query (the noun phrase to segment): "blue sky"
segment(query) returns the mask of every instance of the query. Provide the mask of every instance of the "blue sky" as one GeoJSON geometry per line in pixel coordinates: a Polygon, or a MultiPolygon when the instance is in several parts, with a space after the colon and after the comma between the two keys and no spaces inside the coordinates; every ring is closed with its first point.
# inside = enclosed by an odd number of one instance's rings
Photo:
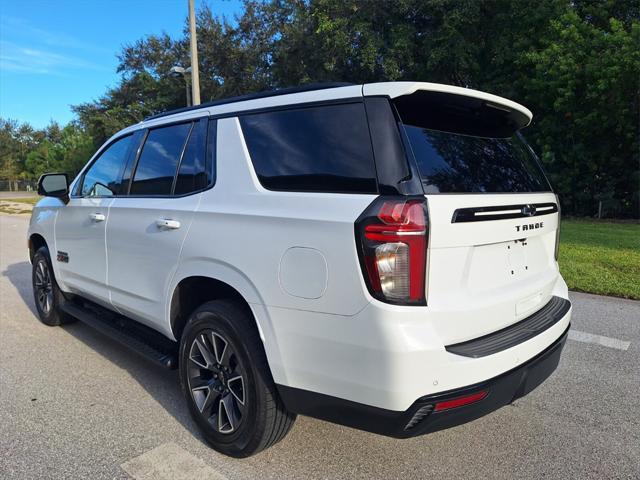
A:
{"type": "MultiPolygon", "coordinates": [[[[109,87],[115,85],[119,77],[116,73],[117,61],[116,55],[124,44],[132,42],[149,34],[156,34],[165,31],[173,37],[181,37],[187,12],[188,0],[0,0],[0,116],[30,123],[37,128],[45,127],[53,118],[63,125],[74,117],[69,106],[99,98],[109,87]]],[[[215,13],[230,18],[242,11],[242,0],[196,0],[196,8],[206,1],[215,13]]]]}

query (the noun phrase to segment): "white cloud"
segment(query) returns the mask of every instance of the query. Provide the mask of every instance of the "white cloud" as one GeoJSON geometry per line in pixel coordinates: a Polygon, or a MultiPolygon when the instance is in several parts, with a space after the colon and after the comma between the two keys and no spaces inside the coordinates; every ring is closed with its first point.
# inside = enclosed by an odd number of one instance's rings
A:
{"type": "Polygon", "coordinates": [[[0,19],[0,32],[2,32],[2,37],[21,38],[28,39],[38,44],[42,44],[53,47],[62,47],[76,49],[91,52],[112,53],[110,50],[82,41],[70,35],[64,33],[45,30],[34,26],[24,19],[8,16],[2,16],[0,19]]]}
{"type": "Polygon", "coordinates": [[[85,60],[81,58],[41,49],[18,45],[11,42],[0,41],[0,69],[7,71],[40,74],[63,74],[67,70],[72,69],[109,70],[104,67],[85,60]]]}

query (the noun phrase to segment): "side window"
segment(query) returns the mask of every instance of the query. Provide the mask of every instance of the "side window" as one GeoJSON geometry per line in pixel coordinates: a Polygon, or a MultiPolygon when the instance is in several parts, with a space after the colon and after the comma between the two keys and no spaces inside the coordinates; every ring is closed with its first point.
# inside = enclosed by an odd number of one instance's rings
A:
{"type": "Polygon", "coordinates": [[[184,123],[150,130],[140,155],[131,186],[130,195],[170,195],[178,163],[193,123],[184,123]]]}
{"type": "MultiPolygon", "coordinates": [[[[204,189],[211,181],[210,169],[205,155],[215,155],[215,150],[207,152],[206,138],[207,134],[207,126],[208,120],[195,123],[188,140],[179,168],[174,191],[175,195],[182,195],[204,189]]],[[[212,120],[210,128],[215,129],[215,121],[212,120]]]]}
{"type": "Polygon", "coordinates": [[[377,193],[377,181],[370,137],[363,103],[332,105],[244,115],[240,120],[251,158],[258,177],[264,187],[273,190],[349,193],[377,193]]]}
{"type": "Polygon", "coordinates": [[[130,135],[116,141],[109,146],[88,169],[83,177],[82,188],[80,194],[83,196],[112,196],[119,193],[120,181],[122,170],[127,159],[127,155],[131,144],[132,136],[130,135]]]}

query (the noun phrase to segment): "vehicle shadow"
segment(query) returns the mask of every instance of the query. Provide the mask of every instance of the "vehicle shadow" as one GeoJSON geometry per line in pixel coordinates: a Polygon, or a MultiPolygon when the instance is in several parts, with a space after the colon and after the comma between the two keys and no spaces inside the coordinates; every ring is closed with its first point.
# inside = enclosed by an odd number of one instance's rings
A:
{"type": "Polygon", "coordinates": [[[21,298],[33,314],[37,316],[37,311],[35,306],[31,282],[31,264],[25,261],[9,265],[2,273],[3,276],[7,277],[12,284],[13,284],[21,298]]]}
{"type": "MultiPolygon", "coordinates": [[[[94,330],[81,322],[75,322],[61,326],[65,331],[120,368],[126,371],[169,413],[196,437],[204,441],[200,435],[195,424],[191,419],[182,398],[177,371],[170,371],[158,367],[136,353],[94,330]]],[[[19,262],[8,266],[2,273],[13,284],[21,298],[37,319],[37,314],[32,292],[31,279],[31,264],[27,262],[19,262]]]]}

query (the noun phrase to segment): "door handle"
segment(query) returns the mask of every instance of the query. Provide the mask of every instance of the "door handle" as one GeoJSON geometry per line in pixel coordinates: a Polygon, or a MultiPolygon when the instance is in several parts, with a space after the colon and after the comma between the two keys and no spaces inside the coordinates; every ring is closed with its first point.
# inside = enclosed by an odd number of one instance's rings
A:
{"type": "Polygon", "coordinates": [[[180,227],[180,222],[176,220],[168,219],[166,219],[162,218],[164,219],[159,219],[155,222],[158,228],[169,229],[179,229],[180,227]]]}
{"type": "Polygon", "coordinates": [[[89,215],[90,219],[94,222],[101,222],[105,220],[106,218],[104,214],[100,213],[93,213],[89,215]]]}

